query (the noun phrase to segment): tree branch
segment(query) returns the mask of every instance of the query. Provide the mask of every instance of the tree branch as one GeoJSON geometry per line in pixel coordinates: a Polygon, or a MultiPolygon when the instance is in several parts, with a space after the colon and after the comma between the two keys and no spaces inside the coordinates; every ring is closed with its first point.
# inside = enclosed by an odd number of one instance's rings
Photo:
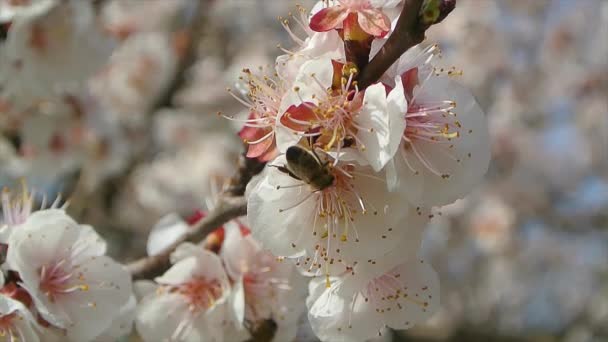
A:
{"type": "Polygon", "coordinates": [[[164,273],[170,266],[170,255],[182,243],[187,242],[200,243],[207,235],[220,226],[233,219],[246,215],[247,205],[245,197],[243,196],[246,186],[254,175],[262,171],[265,163],[260,162],[256,159],[250,159],[242,155],[239,163],[239,167],[235,175],[231,179],[229,183],[229,187],[219,195],[216,207],[205,217],[199,222],[184,236],[175,242],[158,255],[145,257],[131,263],[127,267],[132,275],[134,280],[141,279],[151,279],[164,273]]]}
{"type": "Polygon", "coordinates": [[[442,21],[455,8],[456,0],[405,0],[401,14],[394,31],[390,35],[385,44],[378,53],[361,72],[360,76],[358,80],[359,88],[363,89],[375,82],[382,76],[382,74],[410,48],[420,43],[424,40],[426,31],[429,27],[442,21]]]}
{"type": "Polygon", "coordinates": [[[134,280],[139,279],[151,279],[160,275],[170,267],[170,255],[179,245],[185,242],[190,242],[197,243],[204,239],[204,237],[220,226],[233,219],[246,214],[246,201],[244,197],[233,197],[223,193],[219,198],[217,205],[214,209],[184,236],[176,241],[161,253],[157,255],[142,258],[127,265],[128,270],[132,275],[134,280]]]}

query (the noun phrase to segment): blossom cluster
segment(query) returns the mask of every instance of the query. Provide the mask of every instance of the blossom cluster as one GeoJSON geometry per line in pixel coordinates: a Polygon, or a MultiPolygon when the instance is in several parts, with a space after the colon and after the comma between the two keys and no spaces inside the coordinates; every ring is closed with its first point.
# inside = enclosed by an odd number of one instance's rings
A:
{"type": "Polygon", "coordinates": [[[309,322],[322,341],[360,340],[377,336],[383,328],[406,329],[431,316],[439,305],[438,277],[420,252],[422,234],[435,209],[465,196],[481,179],[488,167],[490,154],[485,116],[473,96],[453,79],[462,73],[455,68],[442,68],[435,63],[441,52],[436,45],[410,48],[375,82],[365,88],[359,88],[358,77],[391,35],[400,14],[401,1],[345,1],[320,1],[310,13],[299,7],[299,16],[290,16],[307,35],[302,39],[290,30],[288,19],[281,21],[298,45],[277,58],[275,72],[244,70],[242,92],[231,91],[249,110],[240,135],[248,146],[247,156],[267,162],[265,170],[250,182],[247,189],[248,217],[253,236],[274,254],[292,260],[301,273],[311,277],[307,303],[309,322]]]}
{"type": "MultiPolygon", "coordinates": [[[[297,322],[303,311],[306,287],[292,264],[283,261],[262,248],[250,233],[250,229],[240,220],[233,220],[209,234],[202,244],[182,243],[171,255],[172,267],[154,281],[142,281],[134,283],[140,299],[135,320],[136,330],[144,341],[246,341],[260,334],[268,334],[275,341],[292,341],[296,336],[298,326],[297,322]]],[[[197,224],[206,215],[201,211],[197,211],[185,221],[173,213],[161,219],[153,229],[147,245],[150,256],[160,253],[170,244],[197,224]]]]}
{"type": "MultiPolygon", "coordinates": [[[[3,220],[0,230],[3,263],[0,286],[0,333],[11,341],[114,341],[132,333],[133,327],[144,341],[244,341],[266,330],[277,342],[295,339],[299,319],[303,311],[306,288],[294,266],[264,250],[251,235],[248,227],[239,221],[232,221],[212,232],[202,244],[182,243],[171,255],[172,267],[158,278],[131,283],[131,276],[125,267],[106,255],[106,243],[91,226],[76,223],[65,211],[67,202],[62,205],[60,197],[47,207],[44,198],[39,211],[32,210],[37,197],[24,186],[21,194],[15,195],[5,188],[2,195],[3,220]]],[[[205,215],[201,210],[184,220],[172,214],[159,221],[152,231],[148,244],[149,255],[159,254],[174,240],[200,221],[205,215]]]]}
{"type": "Polygon", "coordinates": [[[0,128],[5,136],[15,137],[15,143],[2,146],[3,173],[13,178],[24,176],[52,181],[77,170],[86,162],[96,165],[91,171],[91,183],[114,174],[123,167],[127,151],[124,135],[120,131],[109,113],[104,113],[85,85],[109,59],[116,42],[110,37],[99,22],[95,6],[89,1],[67,1],[47,0],[13,1],[2,0],[0,4],[0,30],[2,34],[0,41],[0,128]],[[52,162],[53,168],[45,167],[52,162]]]}
{"type": "Polygon", "coordinates": [[[24,184],[22,192],[15,196],[7,189],[3,190],[2,199],[3,222],[0,226],[0,242],[3,262],[0,283],[0,334],[8,341],[111,341],[127,333],[130,329],[129,314],[135,307],[135,299],[132,294],[131,277],[125,268],[106,255],[106,243],[91,226],[76,223],[64,210],[67,204],[61,205],[61,198],[57,198],[47,209],[44,199],[40,210],[32,211],[36,197],[24,184]]]}
{"type": "MultiPolygon", "coordinates": [[[[238,134],[247,146],[246,155],[267,165],[246,187],[247,215],[216,229],[201,244],[183,243],[171,253],[169,269],[157,278],[132,283],[130,271],[106,255],[107,244],[91,226],[77,223],[67,212],[60,198],[48,205],[24,186],[21,194],[3,191],[0,231],[0,339],[34,341],[114,341],[135,331],[143,341],[245,341],[266,333],[276,341],[294,340],[304,311],[315,334],[323,341],[359,341],[377,337],[386,329],[407,329],[429,318],[439,307],[439,279],[421,250],[422,237],[429,220],[440,211],[436,209],[467,195],[486,173],[490,157],[485,117],[472,95],[454,80],[462,73],[455,68],[439,66],[440,49],[436,44],[411,47],[371,84],[363,84],[362,75],[393,34],[404,4],[401,0],[320,0],[310,11],[298,6],[298,13],[280,21],[297,45],[277,58],[274,69],[244,70],[237,87],[229,93],[247,107],[245,119],[227,118],[244,125],[238,134]],[[291,30],[290,21],[295,21],[305,37],[291,30]]],[[[141,115],[153,110],[184,55],[184,37],[177,32],[152,32],[153,23],[124,15],[131,2],[114,1],[105,7],[93,1],[65,0],[0,0],[0,131],[16,137],[10,147],[0,140],[0,160],[10,177],[27,172],[53,173],[50,183],[75,170],[82,172],[78,184],[86,189],[126,167],[137,145],[130,143],[150,129],[141,115]]],[[[168,145],[193,145],[187,157],[175,156],[157,167],[134,171],[135,195],[164,210],[186,212],[195,208],[213,207],[192,190],[195,176],[201,184],[224,180],[236,153],[230,141],[208,133],[205,148],[192,143],[193,128],[168,127],[162,123],[169,112],[156,115],[160,140],[168,145]],[[191,154],[211,155],[203,161],[193,166],[191,154]],[[167,196],[166,183],[177,189],[176,196],[167,196]],[[184,203],[170,203],[174,197],[185,197],[184,203]]],[[[151,259],[165,252],[202,222],[205,212],[199,211],[186,220],[174,213],[162,218],[150,232],[146,250],[151,259]]],[[[159,11],[191,16],[193,1],[182,0],[173,2],[159,1],[159,11]]],[[[142,148],[145,160],[155,149],[142,148]]],[[[179,19],[158,25],[173,26],[179,19]]]]}

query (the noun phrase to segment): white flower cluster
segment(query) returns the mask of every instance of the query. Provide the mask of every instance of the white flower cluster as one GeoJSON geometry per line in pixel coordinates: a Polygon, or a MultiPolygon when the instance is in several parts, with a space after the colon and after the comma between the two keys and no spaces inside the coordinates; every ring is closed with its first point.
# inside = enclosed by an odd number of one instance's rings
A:
{"type": "Polygon", "coordinates": [[[7,341],[111,341],[125,334],[130,327],[129,316],[119,314],[135,310],[135,303],[131,288],[131,277],[125,268],[106,255],[106,244],[91,226],[78,224],[60,208],[58,199],[47,209],[31,212],[35,196],[24,187],[23,192],[14,198],[8,190],[3,191],[1,200],[4,220],[0,226],[0,242],[3,260],[0,285],[0,336],[7,341]]]}
{"type": "MultiPolygon", "coordinates": [[[[434,66],[440,53],[437,45],[410,48],[380,78],[368,85],[359,80],[369,62],[382,50],[399,18],[401,0],[321,0],[310,13],[300,7],[300,18],[293,18],[308,37],[300,38],[290,30],[288,20],[281,21],[298,46],[278,57],[271,75],[245,69],[239,91],[230,92],[247,107],[248,116],[239,135],[248,146],[247,156],[268,164],[247,186],[247,218],[232,221],[209,235],[203,245],[181,244],[171,255],[171,266],[162,276],[135,284],[134,294],[128,270],[105,255],[107,245],[90,226],[76,223],[56,202],[33,213],[34,196],[25,189],[18,199],[3,191],[0,233],[1,278],[0,287],[0,339],[31,341],[111,341],[131,333],[133,323],[143,341],[245,341],[267,330],[276,342],[295,339],[299,318],[306,305],[313,332],[323,341],[363,341],[379,335],[385,328],[407,329],[431,316],[439,306],[439,284],[437,275],[420,252],[422,236],[434,209],[466,196],[487,171],[490,154],[485,116],[471,94],[453,80],[459,70],[434,66]],[[301,274],[310,278],[307,299],[301,274]]],[[[152,34],[130,35],[147,21],[120,20],[120,4],[108,8],[106,15],[117,20],[105,29],[124,41],[129,49],[113,54],[110,43],[97,21],[94,2],[74,0],[0,0],[0,33],[7,33],[0,45],[0,127],[20,127],[27,143],[20,146],[23,155],[41,155],[45,169],[50,162],[76,170],[74,158],[86,137],[82,124],[62,125],[79,121],[87,99],[113,105],[126,114],[149,108],[174,73],[181,51],[173,36],[152,34]],[[78,91],[109,60],[109,65],[92,81],[91,93],[78,91]],[[71,112],[74,116],[63,121],[52,112],[71,112]]],[[[155,256],[198,224],[203,215],[200,211],[186,222],[174,214],[161,220],[149,236],[148,253],[155,256]]],[[[100,156],[110,148],[100,144],[100,156]]]]}
{"type": "Polygon", "coordinates": [[[87,83],[108,61],[114,46],[114,41],[104,30],[102,23],[98,19],[96,8],[91,1],[26,0],[22,1],[0,0],[0,114],[0,128],[5,136],[19,137],[18,142],[7,147],[0,156],[3,163],[2,173],[12,178],[26,175],[30,178],[56,179],[76,171],[86,162],[95,165],[89,173],[91,183],[115,173],[123,167],[130,150],[125,142],[126,138],[109,112],[101,108],[97,100],[89,92],[87,83]],[[55,165],[49,169],[48,164],[55,165]]]}
{"type": "Polygon", "coordinates": [[[369,60],[381,49],[398,18],[399,1],[320,1],[310,14],[300,8],[301,18],[294,18],[309,36],[303,40],[289,30],[287,21],[282,22],[299,46],[277,58],[275,76],[244,70],[246,93],[236,97],[249,108],[249,115],[240,135],[249,146],[248,157],[268,161],[266,169],[247,186],[248,216],[253,236],[275,255],[291,259],[302,273],[311,277],[307,302],[309,320],[315,333],[322,341],[363,340],[377,336],[383,328],[406,329],[428,318],[439,306],[439,287],[437,275],[419,253],[423,231],[434,207],[445,205],[465,196],[487,171],[490,154],[485,116],[471,94],[451,78],[461,73],[454,68],[439,68],[433,64],[440,51],[437,46],[411,48],[378,81],[362,89],[357,82],[361,68],[352,57],[357,48],[368,49],[364,61],[369,60]]]}
{"type": "MultiPolygon", "coordinates": [[[[135,283],[142,297],[136,315],[136,328],[143,341],[245,341],[266,330],[275,341],[290,341],[295,338],[298,327],[297,321],[304,310],[305,290],[304,283],[292,264],[282,261],[263,249],[251,236],[249,228],[238,221],[231,221],[208,236],[203,246],[187,243],[181,244],[171,256],[172,267],[163,275],[155,279],[155,283],[144,281],[135,283]]],[[[172,214],[162,219],[153,230],[148,241],[148,251],[152,256],[160,252],[204,217],[204,213],[198,211],[186,221],[172,214]]]]}
{"type": "Polygon", "coordinates": [[[58,100],[82,86],[83,81],[87,79],[105,63],[111,52],[112,42],[104,35],[100,26],[96,21],[93,5],[90,1],[79,1],[37,0],[19,1],[1,0],[0,5],[0,25],[9,27],[5,42],[0,44],[0,97],[3,102],[4,111],[13,112],[31,112],[37,110],[46,103],[58,100]]]}

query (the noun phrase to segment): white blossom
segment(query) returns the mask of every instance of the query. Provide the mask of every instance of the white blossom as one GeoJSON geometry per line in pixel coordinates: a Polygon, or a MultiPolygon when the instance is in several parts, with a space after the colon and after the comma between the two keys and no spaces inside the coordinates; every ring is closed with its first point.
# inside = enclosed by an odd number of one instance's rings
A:
{"type": "MultiPolygon", "coordinates": [[[[419,229],[418,225],[410,225],[407,219],[408,215],[416,215],[414,208],[410,208],[404,195],[399,192],[388,192],[384,181],[375,175],[369,167],[357,167],[352,164],[339,165],[333,168],[334,184],[320,191],[280,171],[275,167],[267,167],[260,176],[250,182],[247,189],[248,207],[248,219],[252,229],[252,234],[263,246],[278,256],[299,257],[306,255],[312,258],[311,267],[319,268],[322,272],[329,274],[330,264],[343,264],[350,265],[356,262],[362,262],[377,256],[379,250],[389,251],[398,246],[399,241],[411,232],[415,232],[419,229]]],[[[271,163],[280,167],[285,164],[284,156],[280,156],[271,163]]]]}
{"type": "Polygon", "coordinates": [[[77,224],[63,210],[49,209],[32,213],[24,223],[15,229],[8,241],[9,249],[7,260],[8,268],[19,273],[21,280],[20,284],[31,296],[40,315],[52,325],[65,330],[67,338],[71,341],[91,341],[109,326],[123,304],[127,302],[131,292],[130,276],[124,268],[105,255],[106,245],[90,226],[77,224]]]}
{"type": "Polygon", "coordinates": [[[235,314],[237,321],[237,326],[246,324],[255,330],[259,325],[267,320],[273,320],[277,325],[274,341],[290,341],[295,338],[297,321],[304,308],[302,304],[305,298],[303,285],[304,281],[297,273],[291,263],[279,259],[267,251],[263,250],[251,235],[243,236],[241,229],[236,223],[232,222],[225,226],[225,238],[221,250],[221,254],[228,274],[233,281],[233,308],[238,310],[235,314]]]}
{"type": "Polygon", "coordinates": [[[281,102],[279,121],[284,125],[277,132],[277,145],[280,151],[285,151],[289,146],[293,145],[306,133],[290,128],[289,123],[302,125],[308,129],[319,128],[321,132],[312,136],[323,136],[325,131],[329,140],[325,147],[326,150],[333,149],[340,153],[343,139],[347,137],[354,139],[356,148],[344,148],[344,152],[355,154],[354,158],[372,166],[375,172],[381,170],[392,158],[396,152],[405,126],[404,116],[407,109],[407,101],[402,88],[397,87],[388,94],[382,84],[371,85],[363,92],[349,91],[353,75],[336,95],[330,90],[334,75],[334,68],[330,59],[325,58],[305,62],[299,71],[293,86],[281,102]],[[304,120],[300,117],[305,116],[308,120],[304,120]]]}
{"type": "Polygon", "coordinates": [[[428,63],[438,48],[433,46],[427,50],[413,49],[403,56],[389,73],[395,72],[398,76],[394,82],[399,87],[403,86],[409,103],[405,117],[406,127],[402,137],[402,143],[393,161],[387,168],[387,180],[390,188],[400,187],[407,195],[411,203],[416,206],[436,206],[448,204],[468,194],[474,186],[480,182],[488,167],[490,159],[490,145],[485,115],[470,92],[451,78],[458,74],[458,70],[434,68],[428,63]]]}
{"type": "Polygon", "coordinates": [[[41,329],[34,317],[26,307],[20,302],[4,295],[0,294],[0,340],[5,341],[20,341],[37,342],[41,341],[40,335],[41,329]]]}
{"type": "Polygon", "coordinates": [[[395,329],[407,329],[429,318],[437,309],[439,305],[439,281],[437,275],[431,267],[425,262],[416,258],[411,258],[389,269],[384,273],[371,278],[362,285],[358,282],[352,282],[348,275],[333,280],[334,285],[327,287],[323,278],[314,278],[310,284],[310,295],[307,301],[310,323],[317,336],[323,341],[361,341],[378,336],[385,326],[395,329]]]}
{"type": "Polygon", "coordinates": [[[230,285],[219,257],[213,253],[192,245],[183,245],[172,257],[174,265],[162,276],[155,279],[159,285],[156,291],[152,291],[145,295],[140,302],[136,316],[136,329],[144,341],[223,341],[223,327],[226,320],[227,301],[230,295],[230,285]]]}

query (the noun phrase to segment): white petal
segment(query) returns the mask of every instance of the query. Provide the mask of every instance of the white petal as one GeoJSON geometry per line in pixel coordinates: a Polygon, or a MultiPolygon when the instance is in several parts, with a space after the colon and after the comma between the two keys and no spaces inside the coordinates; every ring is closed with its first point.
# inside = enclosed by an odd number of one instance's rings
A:
{"type": "Polygon", "coordinates": [[[302,137],[301,133],[292,130],[282,125],[278,117],[275,128],[275,138],[277,149],[278,147],[279,152],[284,153],[290,147],[297,144],[302,137]]]}
{"type": "MultiPolygon", "coordinates": [[[[399,188],[400,182],[399,178],[395,164],[395,159],[389,161],[385,167],[386,179],[387,185],[387,189],[391,192],[395,191],[399,188]]],[[[400,158],[400,156],[396,156],[396,158],[400,158]]]]}
{"type": "Polygon", "coordinates": [[[95,342],[114,342],[130,334],[133,328],[133,323],[135,318],[136,310],[136,299],[133,294],[129,299],[127,303],[121,307],[120,311],[117,317],[115,317],[110,326],[104,333],[95,339],[95,342]]]}
{"type": "Polygon", "coordinates": [[[150,280],[138,280],[133,283],[133,291],[137,301],[139,302],[143,298],[153,293],[157,288],[158,287],[156,283],[150,280]]]}
{"type": "Polygon", "coordinates": [[[246,236],[242,236],[239,226],[234,222],[230,222],[224,226],[225,230],[225,238],[222,246],[221,253],[228,274],[233,280],[240,279],[243,274],[249,271],[249,265],[254,262],[257,255],[262,249],[259,244],[255,241],[251,235],[246,236]]]}
{"type": "Polygon", "coordinates": [[[490,147],[488,131],[485,115],[470,92],[459,84],[444,77],[432,77],[424,84],[424,89],[429,89],[447,99],[455,101],[456,105],[454,112],[458,114],[456,118],[462,126],[460,130],[460,137],[453,138],[453,148],[448,149],[435,143],[417,142],[416,146],[438,172],[449,175],[449,178],[443,178],[434,174],[421,164],[415,156],[410,155],[408,159],[413,167],[420,173],[416,175],[406,168],[402,170],[401,181],[405,189],[409,187],[416,187],[416,183],[423,184],[423,190],[418,194],[409,191],[410,200],[416,205],[438,206],[450,203],[465,196],[480,182],[487,171],[490,159],[490,147]],[[446,153],[452,155],[447,157],[446,153]]]}
{"type": "Polygon", "coordinates": [[[407,111],[407,104],[402,83],[400,80],[387,97],[385,87],[379,83],[370,87],[366,90],[362,109],[356,119],[358,125],[367,128],[358,132],[357,135],[365,146],[365,150],[361,151],[375,171],[381,170],[394,156],[401,142],[401,138],[406,125],[405,118],[405,114],[407,111]]]}
{"type": "Polygon", "coordinates": [[[245,294],[243,286],[243,281],[244,280],[240,279],[234,283],[232,288],[230,297],[229,301],[231,312],[228,313],[229,316],[233,315],[235,322],[234,322],[236,327],[241,329],[245,327],[243,326],[245,315],[245,294]]]}
{"type": "MultiPolygon", "coordinates": [[[[88,256],[105,255],[107,248],[107,243],[103,239],[95,230],[92,226],[88,225],[79,225],[79,238],[78,236],[79,243],[85,244],[87,246],[86,251],[86,255],[88,256]]],[[[73,261],[78,262],[77,259],[73,261]]]]}
{"type": "Polygon", "coordinates": [[[314,332],[321,341],[364,341],[373,337],[378,336],[378,331],[382,328],[383,324],[379,316],[373,314],[373,308],[365,303],[363,297],[359,295],[347,296],[341,296],[331,289],[326,289],[324,280],[314,279],[311,280],[310,295],[307,300],[307,304],[309,308],[309,321],[314,332]]]}
{"type": "Polygon", "coordinates": [[[439,285],[436,273],[424,262],[414,257],[391,269],[375,282],[357,289],[350,284],[346,284],[351,280],[344,278],[333,279],[335,285],[330,288],[325,288],[323,279],[312,279],[310,289],[310,295],[307,301],[311,326],[319,338],[324,341],[337,341],[364,340],[377,336],[385,325],[400,329],[406,329],[426,320],[435,312],[439,304],[439,285]],[[351,291],[343,291],[342,287],[352,289],[351,291]]]}
{"type": "Polygon", "coordinates": [[[392,157],[387,149],[390,137],[389,118],[387,107],[386,90],[382,84],[376,84],[366,89],[363,102],[363,106],[355,119],[358,125],[364,127],[356,135],[363,144],[361,152],[375,171],[379,171],[392,157]]]}
{"type": "Polygon", "coordinates": [[[170,256],[170,261],[173,265],[180,261],[189,257],[204,257],[205,253],[204,252],[204,248],[200,245],[194,244],[189,242],[185,242],[177,246],[177,247],[170,256]]]}
{"type": "MultiPolygon", "coordinates": [[[[277,185],[282,187],[303,183],[271,167],[266,167],[261,176],[260,180],[250,192],[248,199],[248,217],[254,238],[261,243],[263,247],[270,250],[273,254],[281,256],[299,256],[313,243],[309,234],[301,234],[304,229],[303,225],[314,213],[315,195],[303,201],[308,196],[312,194],[306,185],[295,188],[284,188],[277,190],[277,185]],[[284,210],[302,201],[300,205],[292,209],[284,210]]],[[[280,157],[270,163],[274,165],[283,165],[284,157],[280,157]]]]}
{"type": "Polygon", "coordinates": [[[20,273],[23,280],[28,283],[27,278],[32,277],[37,280],[38,268],[50,260],[54,260],[58,256],[66,254],[78,239],[80,233],[78,224],[61,210],[55,209],[49,209],[35,212],[29,216],[26,222],[15,229],[9,240],[9,244],[11,247],[8,252],[7,261],[10,268],[20,273]],[[16,263],[23,260],[28,263],[16,265],[16,263]]]}
{"type": "Polygon", "coordinates": [[[403,263],[404,261],[416,259],[421,247],[424,231],[429,220],[429,212],[418,209],[404,220],[399,228],[406,231],[394,248],[383,252],[379,252],[372,258],[354,266],[352,272],[343,276],[344,280],[341,285],[340,291],[344,293],[353,293],[364,286],[374,278],[403,263]]]}
{"type": "Polygon", "coordinates": [[[225,320],[227,307],[224,305],[218,305],[207,311],[204,315],[200,315],[194,323],[193,328],[189,336],[183,341],[188,342],[220,342],[224,341],[223,324],[225,320]]]}
{"type": "Polygon", "coordinates": [[[160,295],[152,294],[142,300],[138,307],[136,318],[136,328],[138,333],[145,342],[166,341],[170,341],[180,324],[185,323],[190,319],[188,305],[179,294],[164,294],[160,295]]]}
{"type": "Polygon", "coordinates": [[[318,98],[324,96],[332,84],[333,74],[333,66],[330,58],[324,58],[306,61],[299,70],[292,88],[287,90],[287,93],[281,103],[279,110],[281,116],[291,105],[298,105],[304,102],[318,103],[318,98]]]}
{"type": "Polygon", "coordinates": [[[395,248],[412,227],[409,226],[408,219],[410,212],[410,207],[401,193],[390,193],[382,180],[378,179],[378,175],[362,168],[352,183],[365,202],[367,213],[356,215],[351,223],[353,232],[347,241],[341,241],[339,234],[336,238],[331,237],[334,248],[340,248],[340,256],[346,260],[362,262],[378,256],[378,251],[389,251],[395,248]],[[360,240],[356,241],[355,236],[360,240]]]}
{"type": "Polygon", "coordinates": [[[16,314],[8,321],[4,322],[3,329],[10,328],[14,332],[18,331],[22,334],[25,341],[29,341],[36,342],[40,341],[38,332],[36,331],[40,329],[35,319],[27,308],[20,302],[3,295],[0,295],[0,317],[4,318],[11,314],[16,314]]]}
{"type": "Polygon", "coordinates": [[[337,31],[333,30],[326,32],[313,32],[309,38],[307,38],[302,48],[295,53],[282,55],[278,57],[275,64],[278,75],[286,84],[293,84],[302,65],[308,60],[320,58],[327,58],[336,60],[340,60],[344,58],[344,50],[342,41],[337,31]]]}
{"type": "Polygon", "coordinates": [[[186,234],[189,229],[188,224],[178,215],[174,213],[170,213],[159,220],[152,229],[148,237],[147,248],[147,252],[150,256],[158,254],[186,234]]]}
{"type": "Polygon", "coordinates": [[[409,259],[411,260],[398,266],[393,272],[401,275],[399,278],[402,288],[407,288],[403,295],[407,294],[409,299],[400,299],[401,309],[385,312],[385,323],[392,328],[397,329],[407,329],[417,324],[427,320],[439,309],[440,299],[439,279],[436,273],[431,266],[427,262],[416,259],[409,259]]]}
{"type": "Polygon", "coordinates": [[[78,268],[84,283],[88,285],[88,289],[83,291],[77,291],[71,294],[69,300],[58,302],[71,320],[67,327],[67,334],[71,341],[85,341],[93,339],[110,326],[112,321],[120,312],[122,306],[128,302],[132,292],[130,275],[123,266],[118,264],[108,257],[104,256],[92,257],[78,268]]]}
{"type": "Polygon", "coordinates": [[[405,114],[408,108],[408,103],[405,94],[404,86],[400,79],[397,77],[395,81],[396,85],[387,96],[387,107],[389,119],[390,139],[388,143],[390,155],[394,156],[400,144],[406,125],[405,114]]]}

